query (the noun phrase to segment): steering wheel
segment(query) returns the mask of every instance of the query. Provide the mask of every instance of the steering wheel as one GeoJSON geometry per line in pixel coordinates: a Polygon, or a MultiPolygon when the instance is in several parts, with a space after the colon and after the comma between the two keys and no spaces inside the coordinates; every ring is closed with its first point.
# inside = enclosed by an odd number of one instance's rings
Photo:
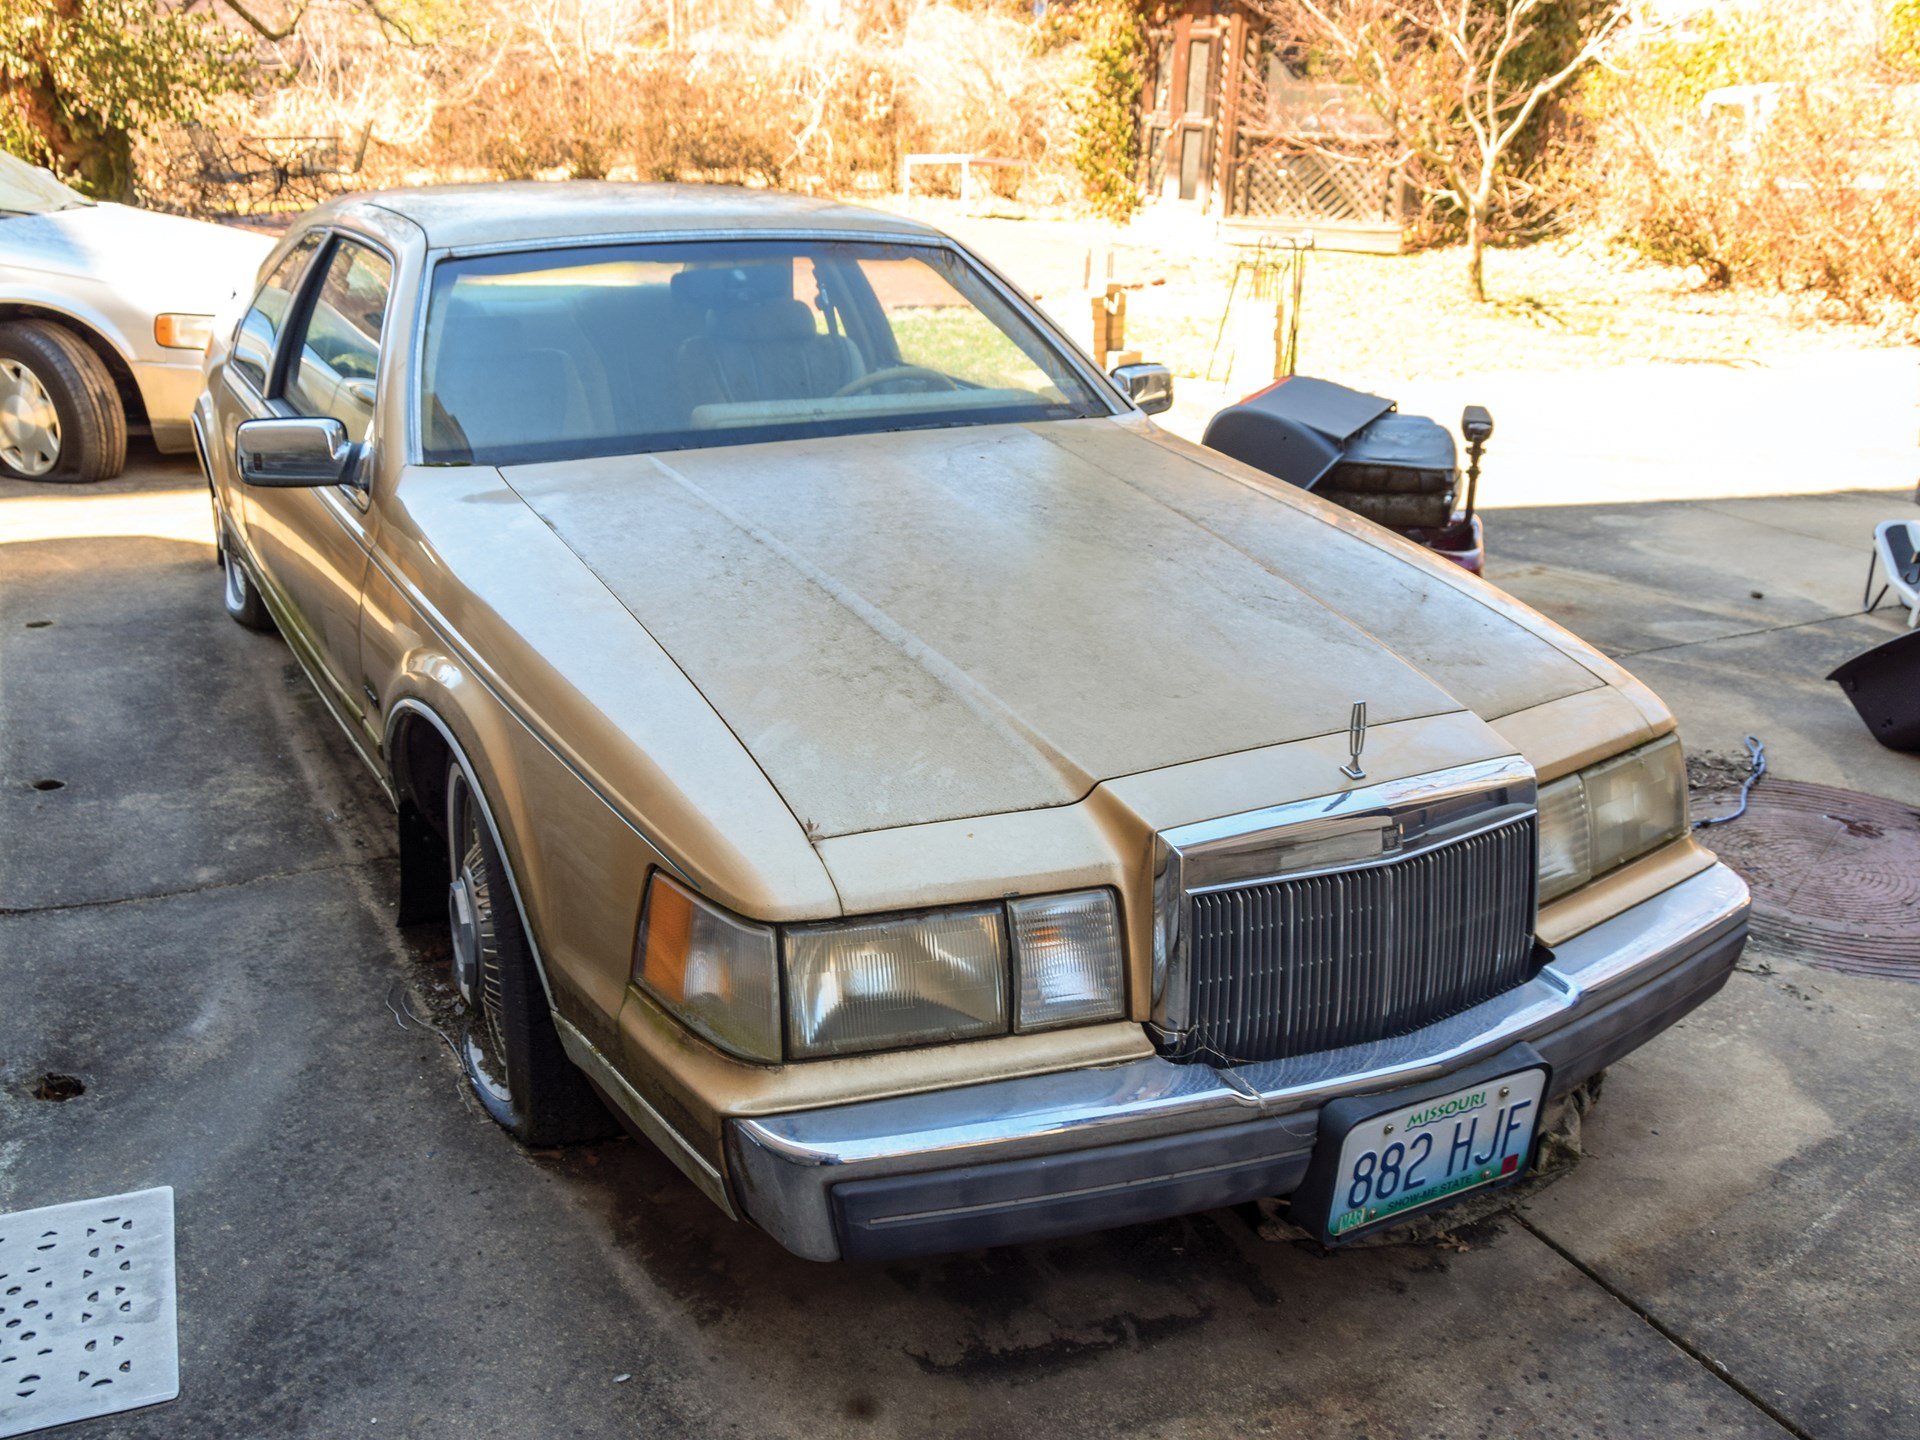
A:
{"type": "Polygon", "coordinates": [[[902,364],[881,369],[859,377],[834,392],[836,398],[857,395],[884,384],[896,382],[921,382],[928,388],[949,391],[957,390],[959,386],[946,374],[924,366],[902,364]]]}

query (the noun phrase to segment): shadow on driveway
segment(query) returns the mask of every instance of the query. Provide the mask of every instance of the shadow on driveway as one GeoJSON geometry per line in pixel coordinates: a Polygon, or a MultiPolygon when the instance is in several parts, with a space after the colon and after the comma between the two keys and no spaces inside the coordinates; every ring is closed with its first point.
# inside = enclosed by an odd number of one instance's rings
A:
{"type": "Polygon", "coordinates": [[[418,1018],[435,1012],[439,941],[394,930],[390,813],[277,639],[240,630],[222,615],[209,548],[175,539],[112,538],[0,543],[0,1211],[168,1183],[178,1192],[182,1396],[170,1406],[88,1424],[87,1435],[490,1435],[1337,1436],[1889,1435],[1914,1431],[1916,1122],[1909,1112],[1920,1018],[1913,988],[1786,970],[1737,975],[1719,1000],[1616,1070],[1588,1130],[1589,1160],[1514,1219],[1491,1221],[1447,1244],[1344,1252],[1262,1240],[1241,1212],[1222,1212],[1051,1244],[885,1266],[815,1266],[722,1217],[655,1151],[629,1141],[529,1155],[478,1113],[446,1044],[418,1018]],[[31,1097],[47,1071],[76,1076],[85,1093],[56,1103],[31,1097]]]}

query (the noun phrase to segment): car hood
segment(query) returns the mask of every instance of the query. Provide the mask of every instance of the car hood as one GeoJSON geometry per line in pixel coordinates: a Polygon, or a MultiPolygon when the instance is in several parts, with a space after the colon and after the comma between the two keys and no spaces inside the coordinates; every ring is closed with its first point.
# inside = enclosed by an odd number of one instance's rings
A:
{"type": "Polygon", "coordinates": [[[1606,683],[1579,645],[1494,591],[1334,508],[1133,420],[1120,419],[908,432],[512,467],[504,478],[661,644],[733,731],[811,835],[824,836],[1077,802],[1104,779],[1346,729],[1355,700],[1376,724],[1469,709],[1489,718],[1606,683]]]}
{"type": "Polygon", "coordinates": [[[101,203],[43,214],[0,217],[0,264],[24,272],[107,283],[126,303],[149,312],[220,313],[251,288],[257,269],[273,246],[272,238],[248,231],[109,203],[101,203]]]}

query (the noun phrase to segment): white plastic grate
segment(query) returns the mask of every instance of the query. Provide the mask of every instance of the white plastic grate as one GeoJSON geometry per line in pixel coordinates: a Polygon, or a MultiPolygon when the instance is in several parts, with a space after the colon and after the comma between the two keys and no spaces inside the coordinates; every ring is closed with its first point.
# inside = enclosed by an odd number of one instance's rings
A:
{"type": "Polygon", "coordinates": [[[0,1215],[0,1437],[11,1437],[62,1424],[171,1400],[179,1395],[172,1189],[160,1188],[0,1215]]]}

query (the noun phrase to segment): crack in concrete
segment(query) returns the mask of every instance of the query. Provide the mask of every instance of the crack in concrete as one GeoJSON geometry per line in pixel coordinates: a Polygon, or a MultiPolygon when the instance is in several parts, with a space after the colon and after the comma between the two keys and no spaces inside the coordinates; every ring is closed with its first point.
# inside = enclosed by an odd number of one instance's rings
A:
{"type": "Polygon", "coordinates": [[[1857,617],[1866,613],[1856,611],[1824,616],[1803,621],[1764,627],[1701,639],[1682,641],[1635,650],[1613,652],[1612,659],[1626,660],[1704,645],[1717,644],[1732,640],[1777,633],[1828,624],[1857,617]]]}
{"type": "MultiPolygon", "coordinates": [[[[1854,541],[1844,542],[1826,537],[1809,535],[1798,525],[1769,520],[1762,514],[1749,513],[1738,497],[1731,497],[1726,499],[1703,502],[1696,508],[1789,536],[1798,541],[1821,545],[1857,557],[1861,545],[1854,541]]],[[[1885,491],[1852,492],[1864,498],[1877,512],[1885,491]]],[[[1892,492],[1905,498],[1905,491],[1892,492]]]]}
{"type": "Polygon", "coordinates": [[[1657,1317],[1651,1310],[1601,1275],[1596,1268],[1588,1264],[1518,1211],[1507,1212],[1516,1223],[1697,1364],[1705,1371],[1798,1440],[1814,1440],[1813,1434],[1731,1372],[1703,1348],[1657,1317]]]}
{"type": "Polygon", "coordinates": [[[39,906],[0,906],[0,918],[54,914],[95,909],[104,909],[173,899],[312,875],[358,870],[377,865],[394,865],[395,857],[388,855],[375,855],[314,866],[276,871],[239,879],[213,881],[200,885],[151,893],[39,906]]]}

